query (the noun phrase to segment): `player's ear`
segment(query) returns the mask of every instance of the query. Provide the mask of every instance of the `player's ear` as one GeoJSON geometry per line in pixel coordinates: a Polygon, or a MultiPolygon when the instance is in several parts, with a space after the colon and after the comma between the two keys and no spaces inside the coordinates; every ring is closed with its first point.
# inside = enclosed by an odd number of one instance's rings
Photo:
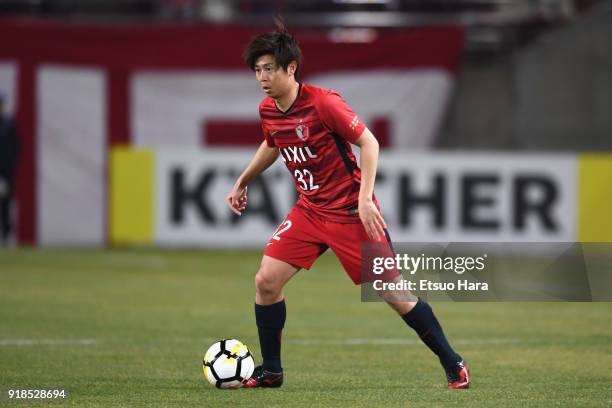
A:
{"type": "Polygon", "coordinates": [[[290,62],[287,68],[287,70],[288,74],[293,75],[294,75],[297,69],[297,62],[295,61],[291,61],[293,62],[290,62]]]}

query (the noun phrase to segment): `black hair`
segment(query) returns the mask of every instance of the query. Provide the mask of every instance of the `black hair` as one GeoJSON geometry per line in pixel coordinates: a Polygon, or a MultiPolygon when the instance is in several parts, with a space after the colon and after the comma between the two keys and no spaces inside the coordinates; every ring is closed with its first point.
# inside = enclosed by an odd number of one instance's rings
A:
{"type": "Polygon", "coordinates": [[[286,71],[290,63],[294,61],[298,64],[294,75],[298,75],[297,74],[301,65],[302,54],[296,39],[286,28],[281,18],[277,17],[275,20],[276,30],[259,35],[251,39],[245,50],[243,55],[245,63],[249,68],[254,70],[257,59],[264,55],[272,55],[280,66],[286,71]]]}

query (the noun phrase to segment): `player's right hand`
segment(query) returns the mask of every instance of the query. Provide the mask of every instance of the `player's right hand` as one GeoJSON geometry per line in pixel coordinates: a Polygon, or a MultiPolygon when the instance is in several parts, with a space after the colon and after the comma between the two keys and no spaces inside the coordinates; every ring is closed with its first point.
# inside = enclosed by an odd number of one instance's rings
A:
{"type": "Polygon", "coordinates": [[[235,185],[230,192],[226,198],[226,200],[230,208],[235,214],[240,215],[246,209],[247,203],[247,187],[245,186],[235,185]]]}
{"type": "Polygon", "coordinates": [[[387,226],[378,209],[371,199],[361,200],[360,198],[358,206],[359,216],[365,229],[367,234],[372,240],[377,241],[383,240],[385,238],[385,234],[384,230],[387,226]]]}

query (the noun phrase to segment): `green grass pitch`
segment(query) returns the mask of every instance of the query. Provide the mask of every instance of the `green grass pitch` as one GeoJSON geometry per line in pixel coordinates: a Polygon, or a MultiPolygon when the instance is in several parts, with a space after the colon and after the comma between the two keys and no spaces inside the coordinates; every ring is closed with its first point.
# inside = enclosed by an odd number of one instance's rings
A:
{"type": "MultiPolygon", "coordinates": [[[[612,303],[432,303],[454,347],[472,364],[473,381],[471,390],[445,390],[445,378],[436,360],[416,336],[384,303],[360,303],[360,292],[344,274],[334,256],[323,256],[310,271],[301,271],[286,288],[288,316],[283,345],[285,384],[280,390],[217,390],[202,379],[201,362],[204,350],[217,339],[235,337],[247,343],[259,362],[260,358],[253,312],[253,276],[259,264],[260,252],[124,250],[17,250],[0,252],[0,388],[65,388],[71,393],[66,405],[90,407],[424,407],[612,407],[612,303]]],[[[49,406],[49,402],[27,405],[49,406]]]]}

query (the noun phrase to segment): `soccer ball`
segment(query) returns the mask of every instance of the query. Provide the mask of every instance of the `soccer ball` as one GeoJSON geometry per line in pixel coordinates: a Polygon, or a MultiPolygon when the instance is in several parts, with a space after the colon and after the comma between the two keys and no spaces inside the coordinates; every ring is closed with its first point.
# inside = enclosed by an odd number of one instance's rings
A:
{"type": "Polygon", "coordinates": [[[240,388],[252,375],[254,368],[254,361],[252,356],[246,345],[235,339],[224,339],[215,343],[206,351],[203,361],[203,367],[204,377],[212,384],[219,388],[240,388]]]}

